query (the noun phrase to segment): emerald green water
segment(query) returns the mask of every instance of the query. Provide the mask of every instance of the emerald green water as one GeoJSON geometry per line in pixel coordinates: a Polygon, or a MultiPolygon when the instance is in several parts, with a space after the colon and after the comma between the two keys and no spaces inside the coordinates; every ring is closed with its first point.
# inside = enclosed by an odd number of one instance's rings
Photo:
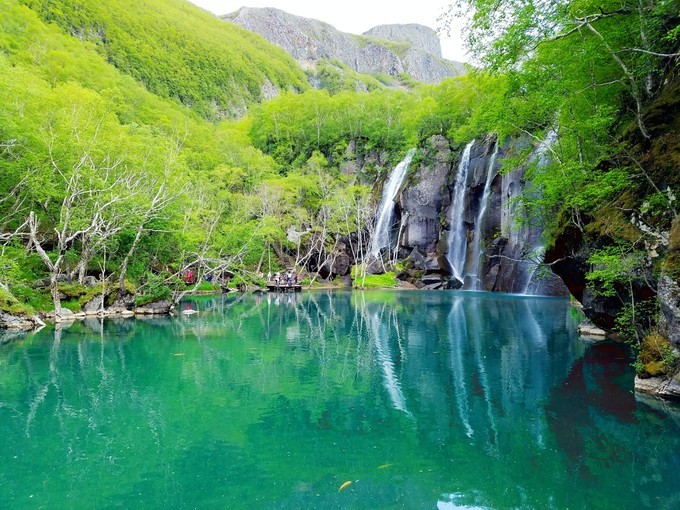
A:
{"type": "Polygon", "coordinates": [[[530,508],[543,509],[680,508],[680,413],[659,403],[638,401],[632,392],[633,375],[625,352],[617,345],[587,343],[577,337],[573,309],[563,300],[447,292],[375,292],[359,293],[312,293],[278,296],[231,295],[195,299],[182,305],[199,310],[199,314],[171,319],[88,321],[57,331],[48,328],[20,342],[0,347],[0,509],[57,508],[379,509],[530,508]]]}

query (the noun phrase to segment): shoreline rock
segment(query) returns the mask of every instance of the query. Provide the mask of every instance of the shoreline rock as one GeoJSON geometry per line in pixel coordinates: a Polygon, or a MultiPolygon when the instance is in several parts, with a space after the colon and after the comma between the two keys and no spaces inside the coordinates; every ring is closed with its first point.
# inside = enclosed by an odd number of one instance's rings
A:
{"type": "Polygon", "coordinates": [[[636,392],[638,392],[666,399],[680,400],[680,371],[670,378],[664,377],[656,377],[642,378],[639,376],[635,376],[635,383],[634,387],[636,392]]]}
{"type": "Polygon", "coordinates": [[[44,325],[41,320],[36,321],[36,319],[13,315],[4,311],[0,311],[0,330],[15,331],[28,331],[44,325]]]}
{"type": "Polygon", "coordinates": [[[591,321],[587,320],[580,323],[578,327],[578,332],[579,336],[584,338],[596,340],[602,340],[606,339],[608,335],[605,330],[594,325],[591,321]]]}

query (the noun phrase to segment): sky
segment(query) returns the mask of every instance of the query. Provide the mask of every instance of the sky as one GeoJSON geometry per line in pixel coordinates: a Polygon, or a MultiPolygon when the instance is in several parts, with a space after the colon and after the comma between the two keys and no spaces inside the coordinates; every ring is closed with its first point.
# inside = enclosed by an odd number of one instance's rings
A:
{"type": "MultiPolygon", "coordinates": [[[[242,6],[255,7],[274,7],[293,14],[323,21],[342,31],[356,34],[360,34],[377,25],[386,24],[396,24],[417,23],[438,29],[437,18],[452,0],[416,0],[409,2],[398,2],[394,0],[347,0],[327,2],[320,0],[189,0],[195,4],[218,15],[234,12],[242,6]]],[[[444,34],[440,35],[443,57],[465,63],[470,59],[466,57],[460,33],[461,24],[459,22],[451,34],[452,38],[446,38],[444,34]]]]}

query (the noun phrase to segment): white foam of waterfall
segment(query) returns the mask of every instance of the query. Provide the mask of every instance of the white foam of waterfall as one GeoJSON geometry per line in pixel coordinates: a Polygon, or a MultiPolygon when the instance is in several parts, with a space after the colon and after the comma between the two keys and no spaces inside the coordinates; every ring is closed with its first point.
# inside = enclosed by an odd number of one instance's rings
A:
{"type": "Polygon", "coordinates": [[[465,210],[466,186],[470,160],[471,150],[476,140],[472,140],[465,148],[459,162],[453,194],[450,217],[450,228],[448,244],[448,260],[452,268],[453,275],[457,280],[464,281],[463,272],[465,264],[467,247],[467,238],[463,218],[465,210]]]}
{"type": "Polygon", "coordinates": [[[528,276],[528,278],[524,288],[522,294],[527,295],[532,295],[536,294],[540,285],[540,281],[535,281],[535,277],[541,264],[545,251],[545,246],[541,245],[533,248],[532,252],[528,254],[529,258],[528,263],[532,269],[528,276]]]}
{"type": "Polygon", "coordinates": [[[498,140],[496,140],[495,147],[488,165],[486,179],[480,204],[479,212],[475,221],[475,228],[472,241],[471,253],[472,265],[470,269],[470,274],[473,278],[473,289],[478,290],[481,288],[482,275],[480,274],[482,268],[481,259],[483,254],[481,249],[482,241],[482,228],[485,218],[491,194],[491,183],[494,176],[495,166],[500,145],[498,140]]]}
{"type": "Polygon", "coordinates": [[[390,234],[394,212],[394,201],[401,186],[405,178],[409,165],[417,149],[410,149],[403,160],[393,169],[387,181],[384,185],[381,200],[377,212],[377,217],[370,247],[370,254],[376,257],[378,256],[382,248],[390,247],[390,234]]]}
{"type": "MultiPolygon", "coordinates": [[[[529,246],[526,252],[529,259],[527,262],[529,268],[527,280],[524,286],[522,293],[526,295],[536,293],[540,285],[540,281],[536,282],[534,281],[545,252],[545,248],[541,234],[532,236],[530,232],[527,234],[529,246]]],[[[537,147],[534,156],[537,161],[538,168],[544,168],[550,161],[549,153],[557,138],[557,131],[550,129],[545,138],[537,147]]]]}

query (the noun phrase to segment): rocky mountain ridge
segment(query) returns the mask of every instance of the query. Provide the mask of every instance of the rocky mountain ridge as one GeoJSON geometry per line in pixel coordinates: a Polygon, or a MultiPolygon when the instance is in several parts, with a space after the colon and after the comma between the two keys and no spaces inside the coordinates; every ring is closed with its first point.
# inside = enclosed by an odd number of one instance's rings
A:
{"type": "Polygon", "coordinates": [[[435,83],[447,77],[457,76],[465,73],[464,64],[443,59],[441,55],[441,47],[436,32],[430,28],[416,24],[376,26],[361,36],[341,32],[329,24],[313,19],[296,16],[274,8],[255,8],[243,7],[235,12],[221,18],[259,34],[269,41],[283,48],[306,69],[313,68],[319,60],[337,60],[360,74],[386,74],[393,76],[405,73],[422,82],[435,83]]]}

